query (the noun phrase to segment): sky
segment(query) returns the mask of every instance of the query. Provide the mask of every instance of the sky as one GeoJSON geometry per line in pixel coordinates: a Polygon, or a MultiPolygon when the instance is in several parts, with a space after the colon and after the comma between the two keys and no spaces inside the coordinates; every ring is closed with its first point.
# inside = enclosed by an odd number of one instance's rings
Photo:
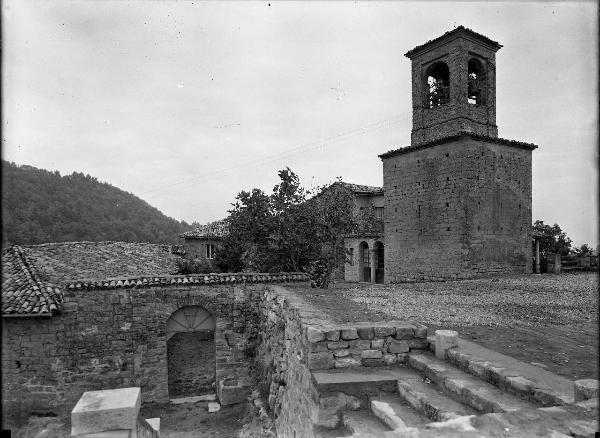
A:
{"type": "Polygon", "coordinates": [[[277,171],[287,166],[299,175],[302,184],[309,188],[332,182],[338,177],[357,184],[382,185],[382,163],[377,154],[410,145],[411,117],[411,65],[403,53],[461,24],[505,46],[496,54],[498,136],[539,145],[533,153],[533,219],[559,224],[576,245],[588,243],[596,248],[598,240],[598,40],[598,6],[596,2],[322,2],[74,1],[38,1],[10,0],[2,2],[2,93],[2,157],[7,160],[68,174],[81,171],[136,195],[174,219],[204,223],[225,217],[237,193],[257,187],[269,193],[278,181],[277,171]]]}

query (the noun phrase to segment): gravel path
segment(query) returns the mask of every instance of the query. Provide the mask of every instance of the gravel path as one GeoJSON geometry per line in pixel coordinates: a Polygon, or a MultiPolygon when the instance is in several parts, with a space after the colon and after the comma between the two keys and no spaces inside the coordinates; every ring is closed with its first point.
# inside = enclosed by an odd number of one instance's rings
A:
{"type": "Polygon", "coordinates": [[[594,322],[598,322],[598,275],[593,273],[583,273],[566,275],[521,276],[515,277],[434,283],[407,283],[396,285],[357,286],[343,291],[341,297],[367,307],[372,311],[388,315],[390,319],[414,319],[436,325],[480,326],[484,325],[504,327],[520,326],[563,325],[594,322]]]}
{"type": "Polygon", "coordinates": [[[440,282],[406,283],[391,285],[376,285],[340,283],[328,290],[299,288],[295,291],[309,303],[327,313],[330,319],[341,324],[348,322],[394,320],[412,320],[428,325],[430,334],[439,328],[458,330],[460,336],[496,351],[539,366],[571,379],[598,378],[598,273],[578,273],[555,275],[527,275],[488,279],[440,282]]]}

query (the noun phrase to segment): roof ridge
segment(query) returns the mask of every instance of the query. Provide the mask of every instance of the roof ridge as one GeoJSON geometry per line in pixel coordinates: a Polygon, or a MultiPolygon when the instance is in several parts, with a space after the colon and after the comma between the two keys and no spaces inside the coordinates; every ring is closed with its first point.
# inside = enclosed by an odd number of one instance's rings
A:
{"type": "Polygon", "coordinates": [[[421,143],[413,144],[403,147],[391,150],[378,155],[380,159],[388,158],[392,156],[426,148],[464,137],[470,137],[477,140],[483,140],[495,143],[499,143],[511,146],[532,150],[533,150],[539,147],[535,144],[516,140],[512,140],[499,137],[493,137],[475,133],[468,131],[458,131],[458,132],[436,139],[421,143]]]}
{"type": "Polygon", "coordinates": [[[156,246],[164,246],[169,247],[173,244],[165,243],[139,242],[112,241],[111,241],[77,241],[55,242],[48,242],[39,244],[29,245],[12,245],[15,246],[19,246],[23,248],[48,247],[53,246],[57,246],[79,244],[91,244],[96,245],[103,244],[101,245],[116,244],[141,245],[156,246]]]}
{"type": "Polygon", "coordinates": [[[407,52],[403,55],[410,58],[412,55],[428,46],[437,42],[455,33],[463,31],[467,32],[482,40],[488,44],[496,47],[496,50],[499,50],[503,46],[499,43],[482,34],[475,31],[462,25],[460,25],[455,28],[444,33],[443,34],[415,47],[407,52]]]}

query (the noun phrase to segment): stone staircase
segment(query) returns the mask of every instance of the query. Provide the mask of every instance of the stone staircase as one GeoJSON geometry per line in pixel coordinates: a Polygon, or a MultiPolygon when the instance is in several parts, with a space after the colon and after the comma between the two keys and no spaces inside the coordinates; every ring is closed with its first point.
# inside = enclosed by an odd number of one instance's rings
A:
{"type": "MultiPolygon", "coordinates": [[[[314,423],[317,437],[409,437],[413,438],[435,436],[538,436],[559,437],[563,436],[592,437],[597,429],[598,399],[575,403],[572,382],[542,370],[529,369],[525,364],[478,347],[465,344],[457,348],[448,349],[443,360],[427,350],[409,352],[407,363],[388,367],[363,367],[312,371],[313,380],[320,397],[318,417],[314,423]],[[491,356],[491,360],[485,360],[485,356],[491,356]]],[[[436,351],[432,341],[431,350],[436,351]]]]}

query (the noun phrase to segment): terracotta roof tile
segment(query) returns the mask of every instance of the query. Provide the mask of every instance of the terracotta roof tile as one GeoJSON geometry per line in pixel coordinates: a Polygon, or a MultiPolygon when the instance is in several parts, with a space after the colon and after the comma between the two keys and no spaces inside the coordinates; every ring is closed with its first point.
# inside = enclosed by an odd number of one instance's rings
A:
{"type": "Polygon", "coordinates": [[[44,316],[48,316],[59,310],[59,306],[63,299],[61,290],[51,283],[40,279],[34,266],[22,247],[14,246],[2,251],[2,314],[30,314],[44,316]]]}
{"type": "Polygon", "coordinates": [[[229,223],[227,219],[223,219],[223,220],[212,222],[205,225],[199,227],[193,230],[182,233],[179,237],[188,238],[221,238],[226,236],[229,232],[229,223]]]}
{"type": "Polygon", "coordinates": [[[103,279],[117,277],[152,275],[168,275],[177,273],[176,255],[172,253],[170,245],[162,245],[145,243],[107,242],[66,242],[64,243],[52,243],[22,247],[23,252],[32,260],[41,279],[59,284],[76,279],[103,279]]]}
{"type": "Polygon", "coordinates": [[[337,182],[331,185],[337,184],[350,189],[353,193],[358,194],[370,194],[375,195],[384,193],[382,187],[363,185],[356,184],[344,182],[337,182]]]}

